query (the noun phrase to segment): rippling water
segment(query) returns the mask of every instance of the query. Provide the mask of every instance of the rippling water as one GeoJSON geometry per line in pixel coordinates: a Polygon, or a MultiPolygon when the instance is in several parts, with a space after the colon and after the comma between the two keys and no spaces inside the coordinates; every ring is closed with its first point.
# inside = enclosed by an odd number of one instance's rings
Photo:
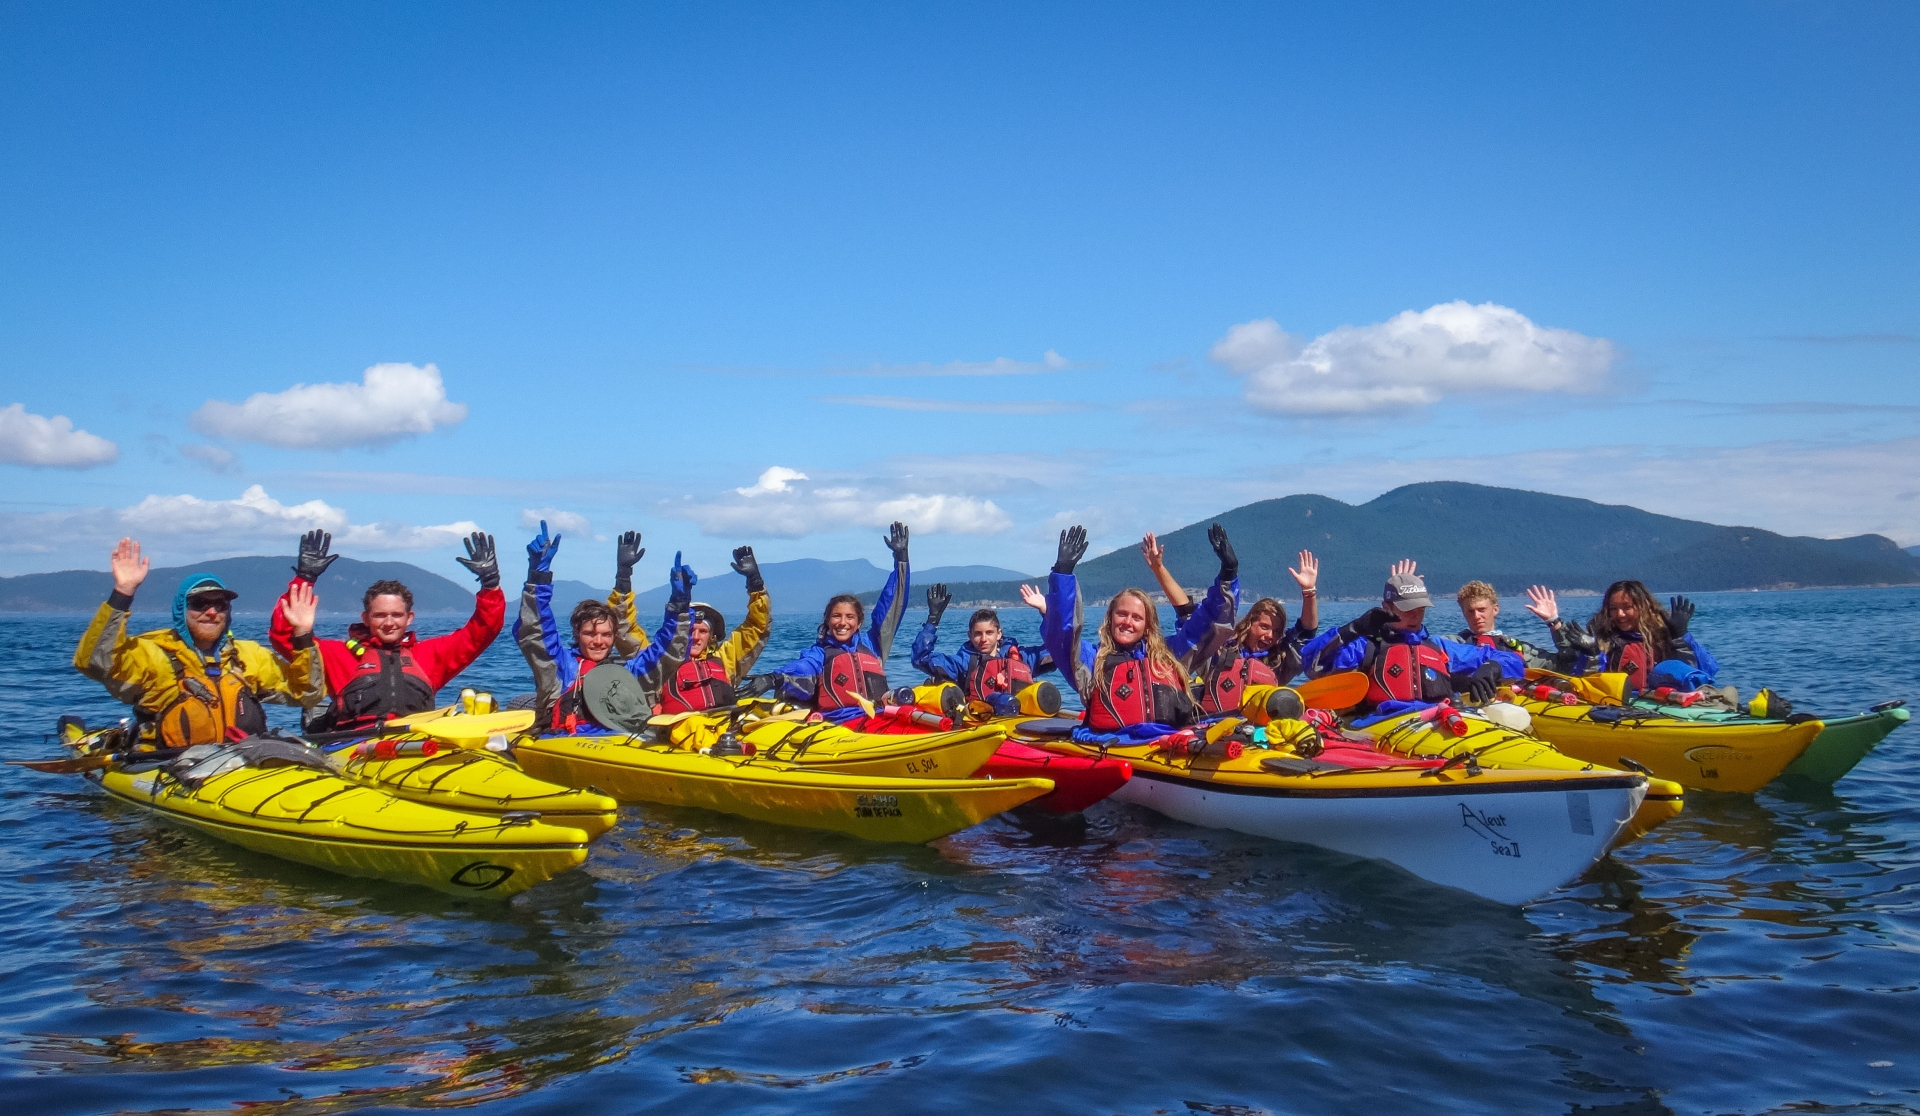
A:
{"type": "MultiPolygon", "coordinates": [[[[1911,787],[1917,730],[1900,729],[1833,791],[1690,796],[1686,813],[1546,900],[1517,911],[1453,895],[1365,861],[1175,823],[1106,803],[1079,820],[1010,815],[925,847],[882,846],[683,809],[630,807],[585,867],[498,905],[334,877],[167,828],[69,778],[6,768],[0,776],[1,1083],[18,1113],[131,1111],[305,1113],[479,1105],[502,1112],[905,1111],[977,1109],[1117,1113],[1382,1111],[1653,1113],[1920,1112],[1920,816],[1911,787]]],[[[1841,711],[1920,692],[1919,590],[1702,595],[1695,627],[1744,691],[1770,682],[1805,706],[1841,711]]],[[[67,664],[85,617],[0,616],[0,755],[49,756],[55,714],[120,715],[67,664]]],[[[525,665],[503,637],[470,676],[503,695],[527,689],[525,665]]],[[[806,641],[805,618],[781,617],[763,669],[806,641]]],[[[1012,631],[1032,634],[1031,613],[1009,616],[1012,631]]]]}

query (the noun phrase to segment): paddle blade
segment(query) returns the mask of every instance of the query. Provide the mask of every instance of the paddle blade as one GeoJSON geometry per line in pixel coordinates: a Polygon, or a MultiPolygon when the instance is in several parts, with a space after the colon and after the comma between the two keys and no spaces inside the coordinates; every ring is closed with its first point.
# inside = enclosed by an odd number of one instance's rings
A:
{"type": "Polygon", "coordinates": [[[1332,674],[1308,681],[1295,688],[1305,706],[1310,709],[1342,710],[1357,705],[1366,697],[1370,682],[1364,673],[1355,671],[1332,674]]]}
{"type": "Polygon", "coordinates": [[[114,761],[112,756],[102,754],[41,760],[22,760],[6,761],[8,765],[24,767],[33,770],[47,773],[66,774],[79,773],[109,766],[114,761]]]}

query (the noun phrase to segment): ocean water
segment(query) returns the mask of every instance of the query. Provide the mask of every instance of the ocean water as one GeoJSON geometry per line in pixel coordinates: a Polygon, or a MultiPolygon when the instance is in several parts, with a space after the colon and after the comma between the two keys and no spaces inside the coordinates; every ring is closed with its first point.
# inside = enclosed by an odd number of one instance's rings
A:
{"type": "MultiPolygon", "coordinates": [[[[1074,820],[1011,814],[922,848],[879,845],[689,810],[630,807],[585,866],[501,905],[334,877],[165,827],[71,777],[0,768],[0,1093],[18,1114],[119,1112],[324,1113],[464,1107],[503,1112],[1611,1113],[1920,1113],[1920,730],[1902,728],[1832,790],[1690,796],[1684,815],[1603,861],[1573,886],[1520,910],[1430,887],[1378,864],[1182,824],[1107,803],[1074,820]]],[[[1806,708],[1842,712],[1920,691],[1920,589],[1701,595],[1695,628],[1743,691],[1770,683],[1806,708]]],[[[0,758],[50,756],[56,714],[118,717],[116,706],[68,665],[84,616],[0,616],[0,758]]],[[[526,668],[504,636],[465,680],[504,695],[528,689],[526,668]]],[[[812,638],[807,617],[779,617],[769,670],[812,638]]],[[[1035,636],[1034,614],[1008,612],[1010,631],[1035,636]]],[[[421,628],[442,631],[462,618],[430,617],[421,628]]],[[[1361,606],[1329,604],[1336,623],[1361,606]]]]}

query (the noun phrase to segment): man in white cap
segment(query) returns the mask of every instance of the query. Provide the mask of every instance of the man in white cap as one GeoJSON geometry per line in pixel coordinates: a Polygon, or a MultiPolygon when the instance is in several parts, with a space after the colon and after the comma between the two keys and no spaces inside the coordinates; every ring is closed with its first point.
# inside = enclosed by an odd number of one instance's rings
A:
{"type": "Polygon", "coordinates": [[[1428,634],[1423,621],[1432,601],[1411,559],[1395,564],[1383,591],[1382,605],[1341,627],[1318,636],[1300,652],[1310,676],[1353,670],[1364,671],[1371,682],[1364,705],[1374,708],[1388,702],[1432,704],[1462,692],[1478,704],[1491,700],[1501,679],[1523,679],[1526,666],[1519,656],[1507,650],[1460,643],[1428,634]]]}

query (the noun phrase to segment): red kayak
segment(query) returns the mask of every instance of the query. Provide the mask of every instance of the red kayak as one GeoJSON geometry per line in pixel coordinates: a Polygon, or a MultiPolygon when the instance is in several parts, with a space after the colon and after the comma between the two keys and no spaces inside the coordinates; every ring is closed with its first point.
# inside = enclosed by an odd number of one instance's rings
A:
{"type": "Polygon", "coordinates": [[[1077,813],[1112,794],[1132,776],[1131,764],[1120,758],[1062,755],[1007,740],[975,774],[975,778],[990,777],[998,779],[1040,777],[1054,780],[1056,790],[1028,803],[1048,811],[1061,814],[1077,813]]]}

